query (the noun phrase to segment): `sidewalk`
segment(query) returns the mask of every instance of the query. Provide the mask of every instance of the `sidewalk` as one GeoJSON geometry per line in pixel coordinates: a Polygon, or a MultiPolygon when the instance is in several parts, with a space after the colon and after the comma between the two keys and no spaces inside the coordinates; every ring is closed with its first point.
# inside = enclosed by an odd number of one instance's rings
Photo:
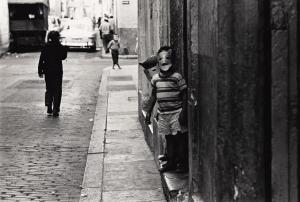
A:
{"type": "Polygon", "coordinates": [[[8,45],[7,47],[5,46],[0,46],[0,57],[1,57],[5,54],[6,54],[8,50],[8,45]]]}
{"type": "Polygon", "coordinates": [[[122,70],[114,70],[106,68],[103,73],[94,120],[94,125],[89,148],[87,159],[80,200],[81,202],[88,201],[121,202],[150,201],[166,201],[163,192],[160,175],[155,164],[152,154],[148,148],[145,141],[143,132],[138,120],[137,77],[137,65],[131,66],[122,66],[122,70]]]}
{"type": "MultiPolygon", "coordinates": [[[[119,55],[119,59],[136,59],[139,57],[136,55],[119,55]]],[[[111,53],[105,53],[104,48],[101,48],[101,57],[104,58],[111,58],[111,53]]]]}

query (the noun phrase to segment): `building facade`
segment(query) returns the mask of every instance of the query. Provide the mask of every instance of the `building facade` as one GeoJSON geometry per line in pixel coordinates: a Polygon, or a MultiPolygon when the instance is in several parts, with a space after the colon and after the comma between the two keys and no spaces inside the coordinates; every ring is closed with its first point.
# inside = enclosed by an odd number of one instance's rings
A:
{"type": "MultiPolygon", "coordinates": [[[[59,0],[61,1],[52,0],[55,7],[57,11],[59,7],[60,8],[61,16],[63,17],[76,18],[80,18],[78,19],[85,17],[91,18],[96,17],[94,18],[102,17],[103,14],[102,1],[96,0],[59,0]]],[[[50,8],[51,6],[51,1],[50,3],[50,8]]]]}
{"type": "Polygon", "coordinates": [[[53,15],[56,16],[61,17],[62,13],[61,15],[62,11],[62,1],[60,0],[49,0],[49,5],[50,11],[49,15],[53,15]]]}
{"type": "Polygon", "coordinates": [[[121,48],[120,49],[120,54],[125,55],[134,55],[136,54],[135,49],[136,51],[137,39],[137,24],[138,26],[137,19],[137,11],[138,1],[136,0],[103,0],[103,15],[108,14],[106,15],[113,16],[113,20],[115,25],[115,32],[119,35],[121,48]]]}
{"type": "Polygon", "coordinates": [[[135,49],[137,41],[136,39],[137,37],[137,1],[135,0],[115,0],[114,6],[115,4],[116,22],[116,26],[121,39],[120,41],[120,45],[122,49],[123,54],[127,55],[128,54],[132,55],[135,54],[135,49]]]}
{"type": "MultiPolygon", "coordinates": [[[[158,0],[151,0],[147,1],[139,0],[138,11],[139,63],[155,53],[161,45],[171,45],[176,51],[176,69],[185,76],[188,84],[188,95],[184,110],[182,125],[187,127],[189,142],[189,180],[188,191],[189,197],[197,201],[242,201],[261,202],[266,201],[283,202],[297,202],[299,198],[299,104],[300,74],[298,66],[299,42],[299,7],[296,0],[270,0],[264,1],[254,0],[228,1],[222,0],[210,1],[186,0],[182,1],[158,0]]],[[[144,101],[149,95],[150,88],[149,79],[144,72],[143,68],[139,66],[139,114],[148,144],[156,157],[161,147],[160,137],[157,136],[156,121],[154,117],[152,126],[144,125],[144,101]]]]}
{"type": "Polygon", "coordinates": [[[9,46],[9,20],[8,5],[8,1],[6,0],[1,0],[0,3],[0,40],[0,55],[7,51],[9,46]]]}

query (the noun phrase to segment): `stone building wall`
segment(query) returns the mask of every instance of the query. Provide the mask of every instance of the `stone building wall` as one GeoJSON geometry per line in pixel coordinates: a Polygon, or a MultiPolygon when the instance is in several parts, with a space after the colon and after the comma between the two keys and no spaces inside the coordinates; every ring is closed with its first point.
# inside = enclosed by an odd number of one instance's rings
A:
{"type": "MultiPolygon", "coordinates": [[[[263,72],[265,72],[265,61],[260,60],[259,53],[263,54],[263,48],[267,39],[263,37],[263,31],[265,27],[260,24],[266,16],[262,15],[264,5],[260,4],[258,0],[245,1],[232,2],[231,7],[219,7],[218,26],[218,41],[224,44],[217,44],[218,60],[217,67],[218,75],[222,75],[218,78],[218,115],[217,138],[216,142],[217,150],[217,183],[221,191],[218,197],[221,200],[231,200],[236,198],[242,201],[265,201],[265,172],[264,168],[265,156],[264,150],[265,130],[264,130],[266,118],[264,112],[264,108],[269,106],[264,104],[265,80],[263,72]]],[[[221,5],[225,5],[226,1],[218,1],[221,5]]]]}
{"type": "Polygon", "coordinates": [[[8,50],[9,42],[9,19],[8,8],[8,4],[7,0],[1,0],[0,3],[0,39],[0,55],[8,50]]]}
{"type": "Polygon", "coordinates": [[[299,118],[299,95],[300,91],[299,52],[299,8],[296,0],[271,0],[271,40],[272,66],[271,75],[272,83],[271,87],[272,107],[271,113],[272,125],[272,185],[272,198],[274,202],[286,201],[290,202],[299,201],[299,129],[300,125],[299,118]]]}
{"type": "Polygon", "coordinates": [[[191,42],[189,79],[190,83],[190,97],[194,97],[198,104],[194,106],[189,106],[190,128],[190,154],[193,160],[192,171],[193,187],[204,201],[265,201],[265,178],[266,174],[265,165],[267,158],[264,150],[268,134],[265,129],[265,122],[269,119],[264,109],[271,106],[264,102],[265,98],[264,93],[267,89],[265,74],[267,69],[264,49],[268,40],[264,34],[265,24],[264,4],[260,3],[256,0],[230,1],[210,1],[192,1],[192,7],[196,7],[191,12],[191,42]]]}
{"type": "MultiPolygon", "coordinates": [[[[160,45],[167,44],[172,45],[175,49],[177,56],[176,68],[184,75],[188,83],[187,122],[189,134],[189,191],[195,200],[224,202],[235,201],[251,202],[276,201],[296,202],[299,198],[299,110],[299,100],[300,72],[298,66],[299,38],[299,15],[296,0],[269,0],[265,1],[253,0],[230,1],[224,0],[208,0],[164,1],[140,1],[139,2],[139,36],[140,41],[139,62],[154,54],[160,45]]],[[[149,82],[140,66],[139,77],[139,88],[140,118],[144,116],[142,109],[143,98],[149,96],[149,82]]],[[[159,150],[159,139],[155,138],[155,119],[152,129],[143,125],[147,141],[155,156],[159,150]]]]}
{"type": "Polygon", "coordinates": [[[299,91],[299,39],[299,19],[298,9],[296,0],[283,1],[279,0],[267,1],[247,0],[236,2],[220,0],[216,1],[190,1],[189,33],[191,38],[189,58],[189,112],[190,151],[190,156],[192,160],[192,167],[190,171],[194,192],[205,201],[282,201],[295,202],[299,200],[299,91]]]}
{"type": "Polygon", "coordinates": [[[116,7],[115,12],[116,12],[114,18],[116,18],[116,24],[117,28],[116,32],[119,34],[120,38],[120,45],[121,47],[120,54],[129,54],[131,55],[136,54],[135,52],[137,33],[137,24],[138,26],[137,17],[137,9],[138,5],[136,0],[131,0],[127,1],[113,1],[116,7]]]}

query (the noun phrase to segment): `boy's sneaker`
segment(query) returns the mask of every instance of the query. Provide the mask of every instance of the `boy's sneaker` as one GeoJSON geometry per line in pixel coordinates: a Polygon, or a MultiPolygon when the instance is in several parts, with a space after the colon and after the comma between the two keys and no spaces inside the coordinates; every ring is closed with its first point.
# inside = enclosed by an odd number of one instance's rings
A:
{"type": "Polygon", "coordinates": [[[159,161],[167,161],[168,159],[166,155],[159,155],[158,158],[159,161]]]}
{"type": "Polygon", "coordinates": [[[172,171],[176,170],[177,166],[173,163],[167,163],[169,162],[166,163],[161,165],[159,169],[160,172],[163,173],[168,171],[172,171]]]}

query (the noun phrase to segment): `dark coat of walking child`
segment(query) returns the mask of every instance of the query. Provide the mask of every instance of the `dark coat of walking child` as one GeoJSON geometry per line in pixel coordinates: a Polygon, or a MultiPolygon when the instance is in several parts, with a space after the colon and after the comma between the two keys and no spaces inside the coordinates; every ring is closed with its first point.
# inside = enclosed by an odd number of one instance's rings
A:
{"type": "Polygon", "coordinates": [[[45,46],[42,50],[40,56],[38,68],[38,74],[40,78],[45,77],[46,88],[45,99],[45,106],[47,106],[47,112],[50,116],[53,112],[53,116],[59,116],[61,100],[62,92],[62,87],[63,69],[62,60],[66,59],[67,55],[67,48],[61,45],[59,32],[55,31],[50,31],[48,37],[48,41],[45,46]]]}
{"type": "Polygon", "coordinates": [[[119,69],[121,69],[120,65],[118,63],[119,56],[119,52],[120,44],[118,39],[118,35],[115,34],[113,37],[113,40],[110,41],[108,45],[108,49],[112,50],[111,51],[112,58],[113,62],[113,64],[112,68],[114,69],[114,66],[117,65],[119,69]]]}
{"type": "Polygon", "coordinates": [[[180,149],[183,146],[181,140],[183,135],[181,131],[181,127],[179,121],[179,117],[182,110],[183,100],[185,98],[187,86],[185,81],[181,74],[175,71],[173,66],[174,54],[172,48],[167,46],[163,46],[158,50],[157,54],[159,73],[153,75],[151,80],[152,90],[148,108],[145,121],[148,124],[150,124],[150,119],[152,111],[156,102],[158,106],[157,113],[158,111],[158,135],[161,136],[164,143],[164,153],[158,157],[159,160],[166,161],[166,163],[161,165],[160,171],[165,172],[170,170],[181,169],[183,168],[182,159],[182,153],[180,149]]]}

